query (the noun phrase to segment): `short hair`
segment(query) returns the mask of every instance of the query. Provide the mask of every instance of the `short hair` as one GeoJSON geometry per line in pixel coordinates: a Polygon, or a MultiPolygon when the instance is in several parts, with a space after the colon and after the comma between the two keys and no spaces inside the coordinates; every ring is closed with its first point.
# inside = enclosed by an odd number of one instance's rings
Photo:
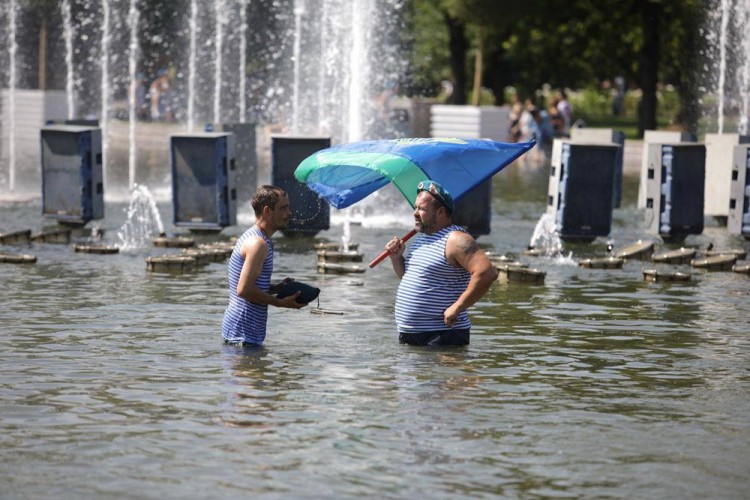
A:
{"type": "Polygon", "coordinates": [[[258,217],[262,214],[263,208],[267,206],[273,210],[281,197],[286,195],[286,192],[282,189],[276,186],[270,185],[262,185],[257,188],[252,198],[251,203],[256,217],[258,217]]]}

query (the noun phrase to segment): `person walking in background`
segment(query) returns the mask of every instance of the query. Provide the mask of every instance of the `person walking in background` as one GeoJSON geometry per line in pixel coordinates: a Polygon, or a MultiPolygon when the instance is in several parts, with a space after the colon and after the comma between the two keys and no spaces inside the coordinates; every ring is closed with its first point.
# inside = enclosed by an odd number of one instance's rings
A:
{"type": "Polygon", "coordinates": [[[567,95],[564,90],[559,90],[557,96],[558,101],[557,104],[557,109],[563,121],[562,136],[566,137],[570,137],[570,129],[572,121],[573,111],[571,103],[567,100],[567,95]]]}
{"type": "Polygon", "coordinates": [[[131,83],[129,90],[129,98],[132,97],[134,104],[136,119],[141,121],[148,119],[149,112],[149,108],[146,97],[147,97],[147,93],[144,82],[144,74],[141,72],[137,72],[135,78],[131,83]]]}
{"type": "Polygon", "coordinates": [[[515,92],[511,94],[510,100],[509,123],[509,142],[519,142],[520,136],[520,120],[523,108],[519,98],[518,93],[515,92]]]}
{"type": "Polygon", "coordinates": [[[292,215],[287,193],[279,187],[264,185],[257,188],[251,202],[257,223],[243,233],[237,242],[230,258],[228,268],[229,303],[224,315],[222,325],[222,335],[225,343],[237,345],[261,345],[265,339],[268,313],[268,305],[285,308],[299,309],[307,305],[296,301],[300,291],[281,299],[275,296],[291,278],[287,278],[275,285],[271,286],[271,277],[273,269],[273,245],[271,238],[276,231],[287,227],[292,215]]]}
{"type": "Polygon", "coordinates": [[[453,224],[452,217],[454,206],[451,195],[437,182],[426,180],[418,184],[414,215],[416,230],[420,233],[410,248],[408,255],[404,256],[405,245],[402,239],[394,237],[386,246],[395,273],[401,280],[396,294],[395,315],[400,342],[413,345],[469,345],[471,324],[468,317],[467,309],[479,300],[489,289],[492,283],[497,279],[498,273],[484,252],[480,250],[474,238],[461,227],[453,224]]]}
{"type": "Polygon", "coordinates": [[[547,114],[549,118],[549,122],[551,126],[553,133],[553,137],[562,137],[564,129],[564,121],[557,107],[559,100],[556,96],[552,96],[547,107],[547,114]]]}
{"type": "Polygon", "coordinates": [[[152,121],[162,121],[168,119],[168,106],[171,92],[170,87],[171,83],[166,68],[160,68],[157,73],[157,77],[151,84],[149,89],[151,117],[152,121]]]}

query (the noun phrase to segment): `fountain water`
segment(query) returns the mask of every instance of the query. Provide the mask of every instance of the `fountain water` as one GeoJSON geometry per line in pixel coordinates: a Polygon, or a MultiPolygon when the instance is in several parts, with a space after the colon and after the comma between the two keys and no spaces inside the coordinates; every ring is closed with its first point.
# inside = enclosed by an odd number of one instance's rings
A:
{"type": "Polygon", "coordinates": [[[724,99],[726,72],[727,33],[729,17],[729,10],[730,0],[721,0],[721,7],[720,36],[719,35],[720,50],[719,65],[720,63],[718,86],[718,132],[723,133],[724,111],[724,99]]]}
{"type": "Polygon", "coordinates": [[[553,259],[560,264],[567,264],[576,265],[572,258],[572,251],[566,256],[562,253],[563,247],[562,242],[557,231],[554,216],[548,213],[544,213],[540,218],[536,225],[530,241],[529,246],[534,249],[541,250],[543,256],[553,259]]]}
{"type": "Polygon", "coordinates": [[[223,58],[223,47],[224,35],[223,31],[227,21],[227,7],[224,0],[215,0],[215,59],[214,82],[214,100],[213,123],[221,123],[221,98],[222,80],[223,58]]]}
{"type": "MultiPolygon", "coordinates": [[[[363,82],[368,81],[365,74],[369,65],[360,64],[365,58],[365,42],[366,30],[358,31],[352,30],[352,47],[349,59],[349,82],[348,123],[347,138],[349,142],[361,140],[363,135],[363,127],[361,111],[363,104],[363,82]]],[[[352,26],[363,26],[366,13],[365,9],[367,0],[356,0],[351,3],[352,26]]]]}
{"type": "Polygon", "coordinates": [[[742,135],[750,135],[750,33],[748,33],[748,27],[750,27],[750,0],[744,0],[744,8],[736,18],[735,21],[740,30],[743,35],[741,46],[744,55],[742,67],[739,77],[740,80],[741,114],[738,131],[742,135]]]}
{"type": "Polygon", "coordinates": [[[239,50],[240,54],[238,68],[238,74],[240,75],[238,101],[239,119],[239,123],[246,123],[246,88],[247,80],[246,76],[247,46],[247,0],[240,0],[240,37],[239,50]]]}
{"type": "Polygon", "coordinates": [[[300,116],[300,72],[301,50],[301,22],[304,11],[304,4],[303,0],[296,0],[294,12],[294,25],[293,62],[292,117],[292,126],[291,124],[292,133],[296,134],[300,132],[299,128],[300,116]]]}
{"type": "Polygon", "coordinates": [[[101,113],[100,123],[102,131],[102,178],[105,186],[107,183],[107,166],[108,134],[109,101],[110,95],[109,58],[111,37],[110,32],[110,0],[102,0],[102,10],[103,16],[102,23],[102,27],[100,63],[101,71],[101,113]]]}
{"type": "Polygon", "coordinates": [[[131,192],[131,198],[126,213],[126,221],[117,233],[121,243],[120,248],[125,251],[147,247],[151,245],[152,238],[156,235],[165,234],[164,226],[158,208],[154,199],[147,187],[135,184],[131,192]]]}
{"type": "Polygon", "coordinates": [[[188,75],[187,117],[188,131],[192,132],[195,124],[195,110],[196,78],[197,74],[196,67],[197,35],[198,30],[197,26],[198,6],[197,0],[191,0],[191,6],[189,22],[189,31],[190,35],[189,50],[188,75]]]}
{"type": "Polygon", "coordinates": [[[708,42],[718,52],[716,59],[719,67],[711,68],[717,75],[716,89],[717,99],[717,127],[720,134],[725,131],[725,111],[730,108],[738,113],[737,132],[742,135],[750,133],[748,122],[750,118],[750,30],[750,0],[720,0],[717,10],[715,4],[710,8],[718,13],[712,19],[708,32],[708,42]]]}
{"type": "Polygon", "coordinates": [[[349,252],[349,247],[351,240],[351,221],[349,216],[349,212],[347,209],[345,212],[343,225],[342,248],[343,252],[345,253],[349,252]]]}
{"type": "Polygon", "coordinates": [[[296,0],[293,23],[288,33],[294,43],[290,57],[293,63],[291,93],[291,130],[296,133],[330,136],[334,143],[376,138],[380,136],[392,137],[399,134],[389,123],[389,117],[380,113],[376,102],[400,77],[405,63],[398,54],[394,37],[397,30],[393,25],[398,17],[403,0],[296,0]],[[371,72],[372,62],[377,61],[378,72],[371,72]]]}
{"type": "MultiPolygon", "coordinates": [[[[289,10],[294,1],[249,0],[228,1],[190,0],[188,9],[163,15],[168,3],[157,8],[141,0],[62,0],[56,8],[59,31],[64,57],[50,62],[53,74],[64,74],[65,109],[53,119],[99,118],[103,141],[103,173],[108,200],[147,178],[165,179],[167,175],[137,171],[142,162],[158,168],[167,163],[150,150],[159,143],[136,146],[141,127],[164,135],[174,128],[137,124],[138,115],[131,88],[137,72],[153,78],[157,68],[174,67],[172,86],[177,121],[184,120],[189,131],[210,120],[228,123],[248,121],[305,134],[328,136],[335,142],[399,135],[387,126],[388,117],[376,114],[375,98],[388,81],[398,81],[404,64],[393,41],[404,0],[311,0],[299,1],[299,9],[289,10]],[[374,57],[379,71],[367,73],[374,57]],[[250,25],[263,28],[250,30],[250,25]]],[[[26,7],[17,0],[3,4],[3,14],[10,13],[2,38],[11,62],[2,69],[3,80],[27,79],[16,51],[28,44],[29,30],[15,31],[16,14],[26,7]]],[[[10,131],[12,148],[3,148],[5,157],[17,147],[13,139],[15,113],[6,111],[4,127],[10,131]]],[[[16,181],[15,161],[10,161],[10,181],[16,181]]],[[[31,186],[37,184],[33,178],[24,180],[31,186]]]]}
{"type": "Polygon", "coordinates": [[[15,141],[15,99],[16,77],[16,55],[18,48],[17,39],[17,27],[16,23],[17,17],[17,0],[11,0],[9,8],[9,70],[8,85],[9,115],[9,138],[8,142],[9,160],[9,171],[8,184],[10,192],[15,189],[16,160],[15,141]]]}
{"type": "Polygon", "coordinates": [[[73,119],[75,115],[74,74],[73,59],[73,45],[74,31],[72,21],[71,6],[69,0],[63,0],[61,7],[61,11],[63,23],[63,33],[65,44],[66,81],[67,119],[73,119]]]}
{"type": "Polygon", "coordinates": [[[129,124],[129,180],[128,185],[131,190],[135,187],[137,158],[136,137],[136,125],[137,117],[136,102],[137,90],[135,86],[137,80],[136,76],[138,56],[138,28],[139,14],[135,0],[130,0],[130,6],[128,18],[128,22],[130,31],[129,56],[128,68],[129,70],[130,88],[128,94],[128,106],[129,110],[128,114],[129,124]]]}

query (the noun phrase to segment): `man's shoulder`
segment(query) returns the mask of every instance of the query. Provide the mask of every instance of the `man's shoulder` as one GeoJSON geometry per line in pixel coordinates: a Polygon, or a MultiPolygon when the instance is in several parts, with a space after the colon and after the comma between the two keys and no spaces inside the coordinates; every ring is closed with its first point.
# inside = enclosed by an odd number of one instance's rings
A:
{"type": "Polygon", "coordinates": [[[459,228],[450,232],[446,246],[446,251],[449,255],[454,252],[472,253],[476,251],[478,248],[476,241],[465,229],[459,228]]]}

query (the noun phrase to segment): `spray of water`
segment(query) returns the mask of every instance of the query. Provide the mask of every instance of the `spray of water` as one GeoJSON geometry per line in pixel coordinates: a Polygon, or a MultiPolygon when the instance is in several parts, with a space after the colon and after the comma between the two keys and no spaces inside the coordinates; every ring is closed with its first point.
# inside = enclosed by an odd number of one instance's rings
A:
{"type": "Polygon", "coordinates": [[[562,242],[557,232],[554,216],[545,212],[540,218],[534,230],[529,246],[537,250],[541,250],[543,256],[552,259],[556,264],[571,265],[576,265],[572,258],[572,251],[567,256],[563,254],[563,247],[562,242]]]}
{"type": "Polygon", "coordinates": [[[224,0],[215,0],[215,45],[214,98],[213,123],[220,123],[221,119],[221,97],[222,84],[223,52],[224,28],[227,22],[227,7],[224,0]]]}
{"type": "Polygon", "coordinates": [[[247,58],[247,0],[241,0],[240,5],[240,45],[239,69],[238,73],[239,77],[239,90],[238,101],[239,123],[245,123],[246,119],[246,70],[245,66],[247,58]]]}
{"type": "Polygon", "coordinates": [[[71,7],[69,0],[63,0],[61,6],[63,25],[63,34],[66,52],[65,58],[66,70],[66,85],[67,119],[73,119],[75,115],[74,86],[73,45],[74,31],[72,21],[71,7]]]}
{"type": "Polygon", "coordinates": [[[9,107],[9,190],[13,191],[15,187],[16,153],[15,148],[15,98],[16,76],[16,55],[18,48],[16,39],[17,33],[17,22],[16,18],[17,0],[11,0],[10,4],[9,21],[9,81],[8,83],[9,107]]]}
{"type": "Polygon", "coordinates": [[[739,111],[738,134],[745,135],[750,133],[750,127],[748,123],[750,119],[750,29],[750,0],[715,0],[712,4],[713,10],[718,11],[714,16],[709,15],[711,26],[706,35],[706,40],[709,45],[719,50],[716,56],[717,66],[709,69],[717,74],[716,90],[717,98],[717,127],[719,133],[723,133],[726,126],[725,110],[739,111]],[[735,76],[736,81],[728,77],[735,76]]]}
{"type": "Polygon", "coordinates": [[[720,34],[719,41],[720,45],[719,68],[718,93],[718,133],[723,133],[724,109],[724,100],[725,96],[724,91],[726,75],[727,57],[727,43],[729,18],[731,5],[729,0],[721,0],[721,7],[720,34]]]}
{"type": "Polygon", "coordinates": [[[738,32],[742,34],[741,46],[742,62],[741,70],[738,75],[739,81],[741,105],[741,114],[738,131],[742,135],[750,135],[750,30],[750,0],[738,0],[740,8],[740,12],[734,17],[738,32]]]}
{"type": "Polygon", "coordinates": [[[366,30],[362,28],[365,21],[365,0],[352,0],[351,7],[352,27],[360,27],[360,29],[352,29],[352,47],[349,60],[349,74],[348,131],[348,142],[363,140],[363,129],[361,109],[364,91],[363,84],[366,80],[364,66],[361,62],[365,60],[365,42],[366,30]]]}
{"type": "Polygon", "coordinates": [[[164,233],[164,228],[158,208],[154,199],[147,187],[136,184],[132,190],[129,205],[126,211],[126,221],[117,233],[121,243],[120,248],[124,251],[142,248],[150,246],[153,236],[164,233]]]}
{"type": "Polygon", "coordinates": [[[195,104],[196,82],[196,62],[197,40],[197,25],[198,7],[197,0],[191,0],[191,7],[189,24],[190,40],[189,46],[188,91],[187,111],[188,131],[193,131],[195,123],[195,104]]]}
{"type": "Polygon", "coordinates": [[[292,123],[291,130],[294,134],[299,133],[300,119],[301,110],[300,107],[300,74],[301,52],[301,19],[304,13],[304,4],[303,0],[296,0],[294,11],[294,32],[293,55],[293,72],[292,115],[292,123]]]}
{"type": "Polygon", "coordinates": [[[128,66],[131,85],[128,97],[129,119],[129,190],[134,188],[136,180],[137,151],[136,146],[136,130],[137,112],[136,108],[137,80],[136,75],[139,45],[138,42],[138,31],[139,13],[137,7],[137,0],[130,0],[130,5],[128,17],[128,22],[130,31],[129,52],[128,66]]]}
{"type": "Polygon", "coordinates": [[[110,87],[109,64],[109,57],[111,41],[110,28],[110,0],[102,0],[102,10],[103,14],[100,63],[101,67],[101,117],[102,145],[102,175],[103,183],[106,187],[107,177],[107,173],[108,131],[109,101],[110,87]]]}
{"type": "Polygon", "coordinates": [[[343,246],[342,248],[345,253],[349,251],[349,245],[351,241],[351,224],[349,212],[347,209],[344,213],[343,233],[342,240],[343,246]]]}

